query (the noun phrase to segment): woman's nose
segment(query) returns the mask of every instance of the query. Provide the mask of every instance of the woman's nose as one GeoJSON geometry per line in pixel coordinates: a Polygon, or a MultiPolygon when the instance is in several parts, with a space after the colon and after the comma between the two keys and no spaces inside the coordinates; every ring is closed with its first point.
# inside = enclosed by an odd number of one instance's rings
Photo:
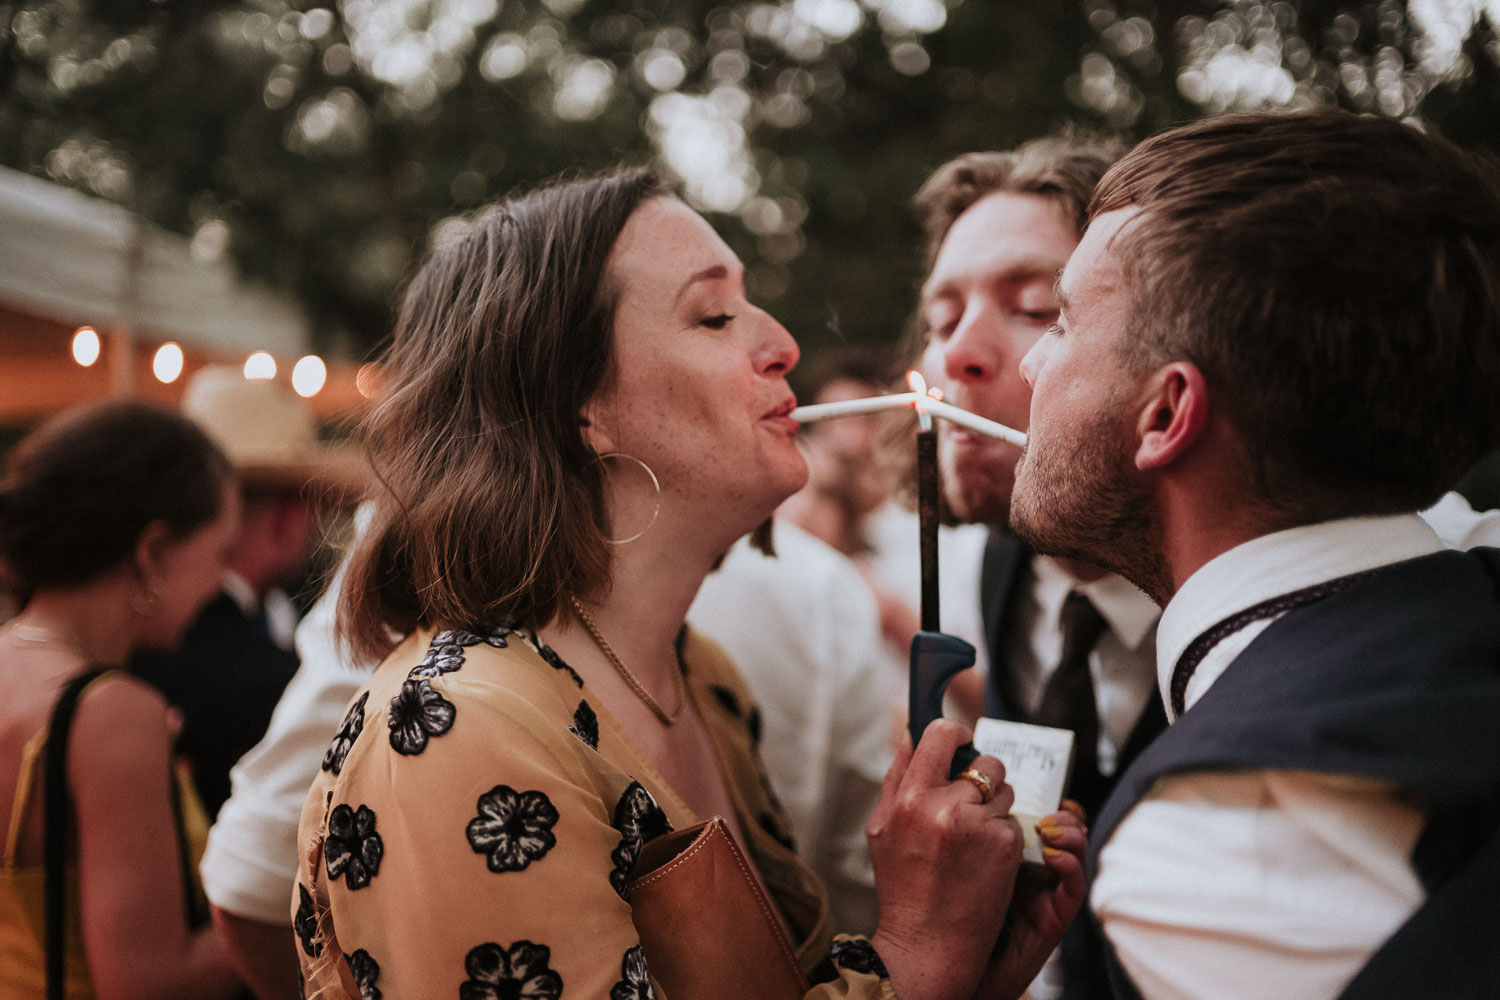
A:
{"type": "Polygon", "coordinates": [[[754,359],[758,374],[774,377],[783,377],[794,368],[800,357],[800,349],[789,331],[771,316],[763,312],[764,322],[764,332],[754,359]]]}

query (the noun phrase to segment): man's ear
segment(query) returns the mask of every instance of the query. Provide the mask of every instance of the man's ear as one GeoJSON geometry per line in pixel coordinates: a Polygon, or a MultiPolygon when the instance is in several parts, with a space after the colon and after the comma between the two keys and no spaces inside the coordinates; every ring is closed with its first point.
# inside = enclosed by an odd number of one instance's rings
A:
{"type": "Polygon", "coordinates": [[[1208,413],[1208,398],[1206,381],[1200,370],[1191,362],[1177,361],[1164,366],[1149,379],[1149,391],[1139,411],[1137,428],[1138,442],[1135,458],[1136,466],[1141,470],[1162,468],[1177,460],[1191,448],[1205,427],[1208,413]]]}

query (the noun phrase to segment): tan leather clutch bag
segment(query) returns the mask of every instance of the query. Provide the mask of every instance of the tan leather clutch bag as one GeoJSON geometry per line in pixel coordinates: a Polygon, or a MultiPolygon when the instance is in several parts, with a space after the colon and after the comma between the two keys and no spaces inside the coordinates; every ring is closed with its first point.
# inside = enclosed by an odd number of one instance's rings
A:
{"type": "Polygon", "coordinates": [[[658,837],[644,844],[629,886],[633,918],[651,974],[670,997],[686,1000],[743,1000],[748,986],[763,1000],[800,1000],[810,987],[772,906],[722,818],[716,817],[694,826],[658,837]]]}

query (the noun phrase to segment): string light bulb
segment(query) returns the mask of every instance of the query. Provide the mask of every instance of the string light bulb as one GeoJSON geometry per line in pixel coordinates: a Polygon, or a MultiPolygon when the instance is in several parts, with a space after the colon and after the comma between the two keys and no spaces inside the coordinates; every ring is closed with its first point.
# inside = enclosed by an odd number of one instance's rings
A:
{"type": "Polygon", "coordinates": [[[161,383],[168,384],[174,382],[182,373],[184,365],[184,355],[180,346],[174,342],[169,341],[161,345],[155,353],[152,364],[152,369],[155,376],[161,383]]]}
{"type": "Polygon", "coordinates": [[[314,396],[324,387],[327,376],[327,370],[323,361],[317,355],[308,355],[300,359],[293,368],[291,379],[293,388],[301,397],[308,398],[314,396]]]}
{"type": "Polygon", "coordinates": [[[75,333],[71,344],[72,355],[76,363],[83,367],[90,367],[99,359],[101,352],[101,341],[96,331],[91,326],[81,326],[75,333]]]}
{"type": "Polygon", "coordinates": [[[366,363],[359,368],[356,374],[355,383],[357,391],[366,399],[373,400],[378,396],[383,383],[383,371],[380,363],[371,361],[366,363]]]}
{"type": "Polygon", "coordinates": [[[270,381],[276,377],[277,369],[276,361],[272,355],[264,351],[258,351],[251,354],[246,360],[243,371],[244,377],[250,381],[270,381]]]}

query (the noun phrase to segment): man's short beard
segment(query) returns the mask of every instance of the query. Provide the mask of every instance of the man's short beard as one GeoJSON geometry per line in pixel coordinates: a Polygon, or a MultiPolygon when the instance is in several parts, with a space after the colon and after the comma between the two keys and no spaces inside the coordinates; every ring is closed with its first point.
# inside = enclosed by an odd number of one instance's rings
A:
{"type": "Polygon", "coordinates": [[[1028,447],[1018,471],[1010,506],[1010,526],[1017,536],[1039,553],[1090,563],[1125,577],[1163,606],[1172,594],[1172,578],[1166,563],[1150,491],[1121,445],[1124,439],[1110,412],[1090,420],[1069,442],[1037,452],[1028,447]]]}
{"type": "Polygon", "coordinates": [[[987,483],[977,487],[955,475],[945,475],[943,486],[947,513],[959,524],[975,523],[1003,525],[1009,521],[1011,505],[1011,494],[1009,490],[1002,492],[989,488],[987,483]]]}
{"type": "Polygon", "coordinates": [[[951,448],[940,442],[940,466],[944,507],[947,518],[959,524],[975,523],[1004,526],[1009,522],[1014,480],[1014,464],[1008,460],[1001,463],[971,461],[964,464],[961,471],[951,448]]]}

